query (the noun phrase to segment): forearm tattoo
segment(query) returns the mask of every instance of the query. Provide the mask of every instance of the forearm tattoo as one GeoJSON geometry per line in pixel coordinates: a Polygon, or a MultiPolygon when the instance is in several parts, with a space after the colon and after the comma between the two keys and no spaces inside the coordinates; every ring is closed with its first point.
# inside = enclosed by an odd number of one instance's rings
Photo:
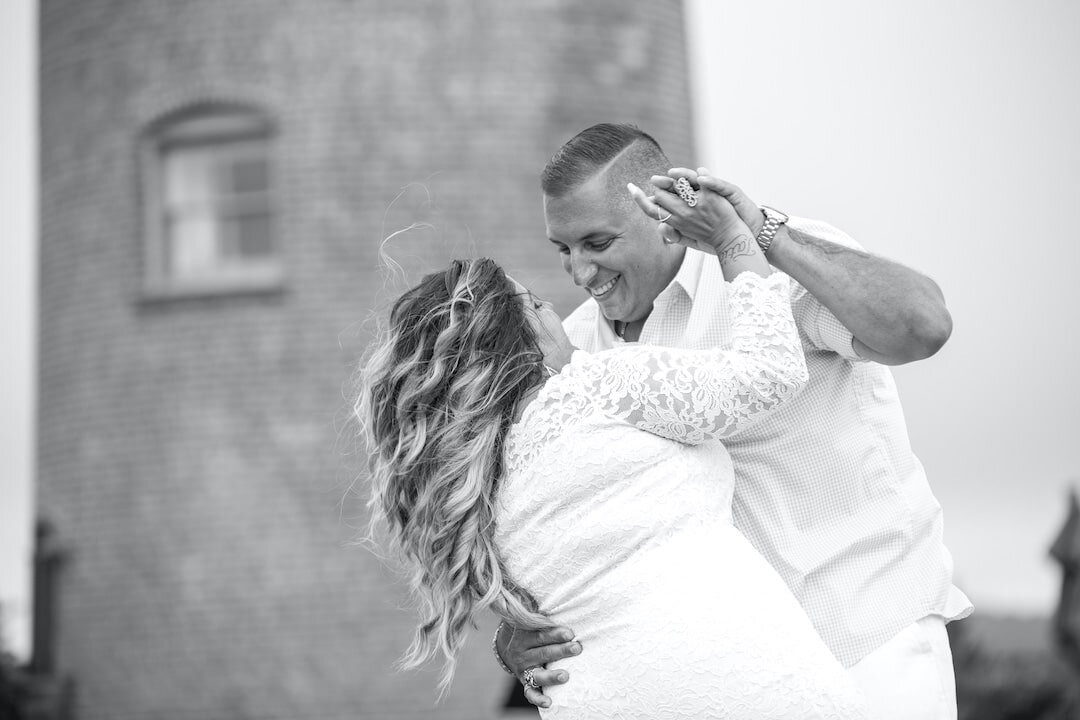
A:
{"type": "Polygon", "coordinates": [[[737,257],[753,255],[756,245],[754,240],[746,235],[740,235],[717,252],[719,263],[724,264],[734,261],[737,257]]]}
{"type": "Polygon", "coordinates": [[[788,235],[795,243],[808,248],[823,258],[829,258],[836,256],[852,255],[865,258],[871,257],[870,253],[811,236],[788,226],[788,235]]]}

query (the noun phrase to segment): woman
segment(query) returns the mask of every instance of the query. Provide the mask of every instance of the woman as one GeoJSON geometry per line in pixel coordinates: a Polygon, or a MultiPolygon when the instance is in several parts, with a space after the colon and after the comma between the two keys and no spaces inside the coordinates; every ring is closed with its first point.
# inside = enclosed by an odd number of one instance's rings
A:
{"type": "Polygon", "coordinates": [[[458,261],[401,296],[392,310],[388,332],[362,371],[356,412],[371,443],[374,521],[385,522],[413,569],[412,588],[421,602],[423,619],[404,664],[413,667],[440,651],[448,659],[442,687],[448,684],[465,627],[477,611],[488,607],[517,627],[573,626],[590,652],[555,664],[572,672],[575,681],[547,689],[554,703],[540,714],[560,718],[863,718],[858,698],[842,668],[828,651],[782,580],[731,525],[732,467],[721,441],[793,396],[806,381],[806,368],[788,300],[786,276],[774,274],[743,225],[710,248],[722,266],[736,327],[732,348],[703,352],[632,346],[590,356],[571,347],[551,306],[536,299],[490,260],[458,261]]]}

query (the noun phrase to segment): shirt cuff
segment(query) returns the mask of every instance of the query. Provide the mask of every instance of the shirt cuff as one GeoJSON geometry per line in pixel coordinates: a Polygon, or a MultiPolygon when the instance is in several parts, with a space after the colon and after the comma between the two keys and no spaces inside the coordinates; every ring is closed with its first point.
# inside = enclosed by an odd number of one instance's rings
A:
{"type": "Polygon", "coordinates": [[[815,316],[812,321],[805,326],[811,331],[807,333],[813,345],[821,349],[831,350],[847,360],[854,362],[867,361],[855,351],[853,344],[854,336],[829,310],[819,303],[815,303],[816,309],[815,316]]]}

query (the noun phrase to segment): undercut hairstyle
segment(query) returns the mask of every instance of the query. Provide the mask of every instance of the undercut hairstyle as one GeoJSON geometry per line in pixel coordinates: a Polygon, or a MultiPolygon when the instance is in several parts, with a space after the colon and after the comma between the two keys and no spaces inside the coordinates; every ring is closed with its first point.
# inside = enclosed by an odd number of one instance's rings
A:
{"type": "Polygon", "coordinates": [[[670,161],[654,138],[634,125],[602,123],[587,128],[566,142],[549,161],[541,173],[541,187],[544,195],[553,198],[561,198],[603,172],[607,172],[606,183],[609,197],[624,206],[633,204],[626,190],[626,184],[631,181],[647,192],[651,186],[650,177],[667,173],[671,166],[670,161]]]}
{"type": "Polygon", "coordinates": [[[439,686],[443,692],[449,686],[465,629],[478,611],[489,608],[518,627],[540,628],[551,623],[536,611],[531,597],[509,580],[494,543],[494,500],[504,469],[504,442],[520,402],[545,378],[542,354],[515,285],[492,259],[454,261],[446,271],[430,274],[395,302],[387,326],[358,373],[359,392],[353,409],[369,448],[371,533],[385,526],[393,549],[403,557],[422,620],[400,666],[415,668],[441,651],[445,661],[439,686]]]}

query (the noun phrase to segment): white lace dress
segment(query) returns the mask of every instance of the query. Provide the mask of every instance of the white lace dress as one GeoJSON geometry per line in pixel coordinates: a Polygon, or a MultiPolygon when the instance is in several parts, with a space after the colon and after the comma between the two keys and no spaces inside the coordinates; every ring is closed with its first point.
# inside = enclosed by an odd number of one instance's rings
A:
{"type": "Polygon", "coordinates": [[[512,579],[528,590],[555,624],[572,627],[585,652],[553,665],[571,673],[568,684],[546,688],[553,705],[540,713],[544,718],[756,719],[863,718],[860,699],[846,672],[830,653],[782,580],[731,524],[733,466],[721,440],[794,395],[806,380],[806,368],[789,304],[786,277],[743,274],[727,286],[737,329],[729,350],[693,351],[631,346],[591,355],[578,351],[562,372],[548,381],[507,436],[506,473],[498,494],[496,541],[512,579]]]}

